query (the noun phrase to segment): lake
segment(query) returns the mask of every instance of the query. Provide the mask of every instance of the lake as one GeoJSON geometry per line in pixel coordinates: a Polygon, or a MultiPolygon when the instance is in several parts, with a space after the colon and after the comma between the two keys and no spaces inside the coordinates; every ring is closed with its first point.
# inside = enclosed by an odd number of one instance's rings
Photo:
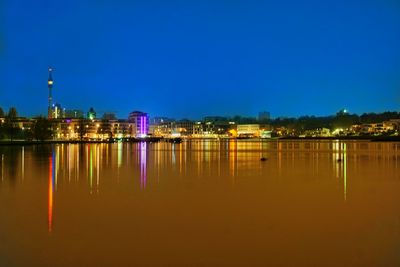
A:
{"type": "Polygon", "coordinates": [[[192,140],[180,144],[160,143],[69,144],[34,146],[0,146],[0,266],[400,266],[400,143],[357,141],[304,141],[192,140]]]}

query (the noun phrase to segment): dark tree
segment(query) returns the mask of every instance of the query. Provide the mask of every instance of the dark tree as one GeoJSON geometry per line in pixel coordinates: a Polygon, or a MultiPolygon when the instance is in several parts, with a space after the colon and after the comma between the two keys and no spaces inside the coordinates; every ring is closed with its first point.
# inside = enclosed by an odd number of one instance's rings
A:
{"type": "Polygon", "coordinates": [[[3,110],[0,106],[0,139],[3,139],[4,137],[5,132],[5,128],[4,125],[2,117],[3,119],[5,115],[3,110]]]}
{"type": "Polygon", "coordinates": [[[17,114],[18,116],[17,111],[15,107],[11,107],[5,118],[5,121],[4,126],[10,140],[13,141],[14,137],[17,133],[19,129],[17,123],[16,124],[17,114]]]}
{"type": "Polygon", "coordinates": [[[80,118],[77,127],[76,131],[77,130],[79,137],[79,138],[82,142],[84,136],[85,136],[88,131],[88,121],[84,119],[80,118]]]}
{"type": "Polygon", "coordinates": [[[39,141],[42,141],[50,139],[52,136],[52,126],[51,122],[47,119],[43,117],[38,117],[35,121],[32,127],[32,134],[35,139],[39,141]]]}
{"type": "Polygon", "coordinates": [[[359,120],[358,116],[357,115],[343,114],[338,113],[334,119],[332,121],[332,129],[339,128],[347,128],[351,127],[351,125],[357,124],[359,120]]]}
{"type": "Polygon", "coordinates": [[[101,123],[97,131],[98,134],[102,135],[103,139],[104,137],[104,135],[108,135],[108,137],[112,138],[113,136],[111,125],[108,119],[102,119],[101,123]]]}
{"type": "Polygon", "coordinates": [[[5,137],[4,132],[5,134],[5,129],[3,128],[5,128],[3,124],[3,123],[0,122],[0,140],[4,138],[5,137]]]}
{"type": "Polygon", "coordinates": [[[12,118],[16,118],[18,115],[17,111],[15,107],[11,107],[9,110],[8,114],[7,115],[7,116],[12,118]]]}

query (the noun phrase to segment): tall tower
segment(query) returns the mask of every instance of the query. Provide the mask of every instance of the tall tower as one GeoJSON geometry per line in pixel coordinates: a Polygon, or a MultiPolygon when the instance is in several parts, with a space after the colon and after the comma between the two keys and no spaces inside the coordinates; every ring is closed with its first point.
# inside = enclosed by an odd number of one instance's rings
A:
{"type": "Polygon", "coordinates": [[[49,74],[48,81],[48,88],[49,92],[48,99],[48,117],[49,119],[53,118],[52,105],[52,91],[53,83],[52,72],[53,70],[50,66],[48,69],[49,74]]]}

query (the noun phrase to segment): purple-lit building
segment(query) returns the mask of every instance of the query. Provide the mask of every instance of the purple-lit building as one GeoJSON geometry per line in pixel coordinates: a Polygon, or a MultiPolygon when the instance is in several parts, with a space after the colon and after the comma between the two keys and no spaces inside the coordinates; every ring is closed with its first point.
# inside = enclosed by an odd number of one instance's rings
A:
{"type": "Polygon", "coordinates": [[[134,111],[129,114],[128,121],[135,124],[136,132],[136,137],[144,137],[148,135],[149,127],[149,119],[148,114],[140,111],[134,111]]]}

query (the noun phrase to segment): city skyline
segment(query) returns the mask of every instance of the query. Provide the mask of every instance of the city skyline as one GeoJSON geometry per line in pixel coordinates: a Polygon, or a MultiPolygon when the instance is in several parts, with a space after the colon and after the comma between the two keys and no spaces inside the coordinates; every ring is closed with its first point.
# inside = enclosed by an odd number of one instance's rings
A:
{"type": "MultiPolygon", "coordinates": [[[[208,117],[235,118],[233,117],[253,118],[259,120],[261,116],[266,116],[270,119],[290,118],[313,117],[320,117],[320,118],[333,116],[338,113],[342,113],[358,115],[367,114],[381,114],[387,112],[397,112],[394,110],[385,110],[381,112],[365,111],[361,113],[351,113],[348,108],[343,108],[333,113],[322,115],[309,114],[305,114],[292,116],[278,116],[272,117],[269,111],[259,111],[258,114],[239,114],[239,113],[228,115],[215,114],[211,113],[203,116],[195,118],[191,117],[176,118],[162,114],[156,114],[151,117],[156,118],[163,118],[177,120],[203,120],[208,117]]],[[[96,110],[92,106],[86,110],[80,107],[68,107],[68,109],[62,106],[62,104],[56,101],[53,101],[52,92],[54,81],[52,73],[55,69],[49,65],[48,70],[47,88],[48,92],[47,100],[48,98],[47,115],[48,119],[57,118],[73,118],[65,115],[61,116],[55,114],[62,113],[61,107],[65,111],[73,112],[81,114],[80,116],[89,118],[87,114],[92,113],[97,114],[96,110]]],[[[118,116],[117,117],[118,113],[114,111],[106,111],[98,113],[98,117],[107,116],[114,116],[119,119],[124,119],[124,117],[118,116]]],[[[25,115],[17,114],[21,117],[46,117],[44,113],[40,113],[40,114],[24,116],[25,115]]],[[[17,108],[14,106],[9,106],[4,109],[0,106],[5,114],[9,108],[17,108]]],[[[76,115],[72,117],[79,118],[76,115]]]]}
{"type": "Polygon", "coordinates": [[[0,1],[0,267],[39,266],[204,266],[209,267],[232,266],[400,266],[400,205],[400,0],[14,0],[0,1]]]}
{"type": "Polygon", "coordinates": [[[268,110],[272,117],[298,117],[304,115],[329,116],[344,108],[355,114],[398,110],[400,102],[400,79],[398,75],[400,68],[400,5],[392,1],[366,1],[361,5],[355,1],[329,1],[323,5],[315,1],[306,1],[301,4],[291,1],[279,4],[269,2],[253,4],[241,1],[233,3],[225,1],[204,4],[195,2],[170,5],[159,2],[145,2],[71,1],[64,3],[25,1],[4,1],[0,8],[4,22],[0,29],[0,105],[6,111],[12,105],[24,116],[47,115],[47,67],[55,67],[54,75],[53,102],[62,104],[66,108],[87,110],[93,106],[98,113],[113,111],[123,119],[133,110],[143,110],[154,116],[195,119],[210,115],[233,116],[257,116],[259,111],[268,110]]]}

